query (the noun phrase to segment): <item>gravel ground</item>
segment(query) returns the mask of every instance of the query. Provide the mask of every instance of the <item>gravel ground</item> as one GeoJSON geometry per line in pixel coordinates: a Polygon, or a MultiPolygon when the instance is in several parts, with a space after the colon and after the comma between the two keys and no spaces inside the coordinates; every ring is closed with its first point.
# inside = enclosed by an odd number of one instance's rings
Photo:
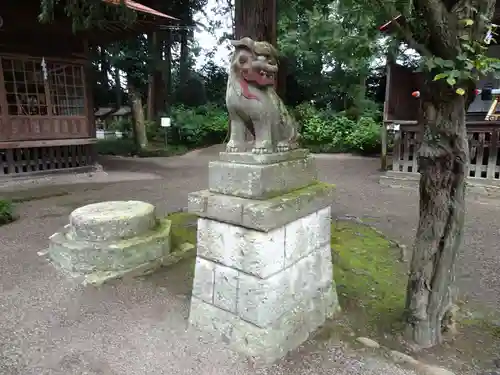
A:
{"type": "MultiPolygon", "coordinates": [[[[68,195],[22,203],[17,207],[22,219],[0,229],[0,375],[85,374],[89,375],[200,374],[266,374],[273,375],[284,374],[395,375],[414,374],[377,358],[346,348],[341,342],[309,343],[273,367],[263,370],[253,369],[238,356],[201,334],[186,330],[190,284],[189,271],[181,266],[141,279],[116,281],[99,288],[84,288],[61,276],[36,253],[46,247],[48,237],[66,223],[68,213],[81,205],[104,200],[131,199],[145,200],[157,205],[160,214],[180,209],[187,205],[187,192],[207,187],[207,162],[215,158],[218,146],[175,158],[139,160],[107,159],[102,162],[106,170],[155,174],[160,178],[110,183],[71,185],[68,195]]],[[[318,166],[323,180],[338,184],[338,198],[333,210],[339,215],[352,215],[369,219],[384,232],[404,243],[411,244],[417,217],[417,192],[379,187],[378,183],[377,160],[344,155],[318,156],[318,166]]],[[[464,250],[459,262],[458,285],[476,301],[497,309],[500,302],[500,283],[496,280],[499,252],[498,202],[479,199],[469,202],[464,250]]]]}

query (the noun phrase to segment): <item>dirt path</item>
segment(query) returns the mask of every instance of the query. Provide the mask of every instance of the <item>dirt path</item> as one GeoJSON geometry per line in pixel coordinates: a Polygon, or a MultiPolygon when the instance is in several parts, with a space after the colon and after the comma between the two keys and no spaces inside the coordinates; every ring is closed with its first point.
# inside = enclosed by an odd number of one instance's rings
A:
{"type": "MultiPolygon", "coordinates": [[[[106,159],[104,167],[117,171],[154,173],[162,178],[157,179],[65,187],[67,194],[18,204],[21,220],[0,229],[0,374],[40,375],[45,374],[133,375],[156,374],[273,374],[343,374],[347,375],[370,374],[401,375],[410,373],[369,357],[360,358],[356,352],[346,350],[337,344],[307,346],[271,369],[261,371],[251,370],[236,356],[205,337],[199,337],[185,331],[190,287],[190,271],[184,267],[163,271],[142,280],[125,280],[112,283],[101,288],[83,288],[65,279],[36,254],[47,245],[47,238],[66,222],[68,214],[78,206],[102,200],[133,199],[145,200],[157,205],[160,214],[180,209],[187,205],[187,192],[206,188],[208,160],[215,159],[219,146],[183,156],[165,159],[133,160],[106,159]]],[[[378,185],[378,160],[342,155],[317,157],[322,179],[338,185],[338,198],[333,211],[340,215],[352,215],[369,219],[383,231],[407,244],[411,243],[417,215],[417,193],[411,191],[383,188],[378,185]]],[[[497,202],[478,200],[468,204],[465,244],[459,263],[459,286],[475,300],[497,309],[500,305],[500,282],[497,278],[500,256],[498,214],[500,206],[497,202]]]]}

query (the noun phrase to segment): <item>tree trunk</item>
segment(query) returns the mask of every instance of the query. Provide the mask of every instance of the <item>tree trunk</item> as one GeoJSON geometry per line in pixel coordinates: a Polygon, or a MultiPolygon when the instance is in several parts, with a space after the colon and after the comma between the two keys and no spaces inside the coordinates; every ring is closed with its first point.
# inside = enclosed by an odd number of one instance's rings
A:
{"type": "Polygon", "coordinates": [[[105,90],[108,91],[110,87],[109,82],[108,74],[110,71],[110,65],[109,60],[104,47],[100,46],[99,48],[100,54],[101,69],[102,79],[102,84],[105,90]]]}
{"type": "Polygon", "coordinates": [[[158,119],[160,112],[164,112],[166,109],[166,97],[165,93],[166,91],[164,75],[162,70],[163,68],[163,45],[164,33],[157,33],[157,42],[156,40],[154,55],[155,53],[156,64],[153,76],[155,92],[154,94],[155,100],[154,106],[155,108],[155,114],[154,112],[155,119],[158,119]]]}
{"type": "Polygon", "coordinates": [[[407,292],[406,308],[407,312],[407,332],[410,339],[423,348],[431,347],[442,342],[443,333],[451,322],[455,296],[453,288],[455,276],[455,263],[462,240],[464,221],[464,205],[465,185],[469,154],[465,122],[465,98],[457,94],[443,82],[426,82],[428,92],[422,93],[421,120],[423,127],[423,140],[419,151],[420,183],[420,215],[411,264],[407,292]]]}
{"type": "Polygon", "coordinates": [[[240,39],[244,37],[249,37],[255,40],[266,41],[276,46],[276,30],[277,26],[276,5],[276,0],[260,0],[250,1],[236,0],[235,5],[235,38],[240,39]]]}
{"type": "Polygon", "coordinates": [[[139,148],[142,149],[147,148],[148,144],[146,129],[145,124],[145,118],[141,98],[139,93],[138,93],[133,85],[129,85],[129,93],[132,109],[135,140],[139,148]]]}
{"type": "Polygon", "coordinates": [[[167,34],[164,43],[164,58],[165,62],[164,81],[166,81],[166,90],[165,94],[166,108],[167,112],[171,111],[170,110],[170,105],[172,101],[173,88],[172,81],[172,32],[169,30],[167,30],[167,34]]]}
{"type": "Polygon", "coordinates": [[[115,85],[115,89],[116,105],[119,109],[122,105],[122,100],[123,100],[122,96],[121,79],[120,75],[120,71],[119,69],[115,67],[114,71],[115,85]]]}
{"type": "MultiPolygon", "coordinates": [[[[237,40],[247,36],[255,40],[262,41],[266,41],[276,46],[277,44],[277,0],[257,0],[251,1],[235,0],[235,39],[237,40]]],[[[254,137],[246,130],[246,140],[249,141],[254,137]]],[[[231,130],[229,121],[229,135],[231,130]]]]}
{"type": "Polygon", "coordinates": [[[147,105],[148,109],[147,114],[147,119],[150,121],[156,121],[159,112],[165,110],[165,102],[164,93],[165,91],[163,77],[160,67],[162,60],[163,41],[160,32],[153,32],[148,35],[149,47],[149,52],[151,57],[149,70],[150,72],[148,79],[148,100],[147,105]]]}
{"type": "Polygon", "coordinates": [[[155,73],[158,63],[158,59],[156,55],[156,45],[158,41],[157,34],[156,32],[151,32],[153,33],[148,34],[148,48],[151,59],[150,60],[149,72],[148,83],[147,111],[147,121],[154,121],[156,110],[156,100],[155,96],[156,92],[156,86],[155,73]]]}
{"type": "Polygon", "coordinates": [[[179,64],[179,83],[180,87],[184,86],[187,82],[189,78],[189,71],[188,52],[189,54],[188,45],[188,30],[184,28],[181,31],[180,51],[179,64]]]}

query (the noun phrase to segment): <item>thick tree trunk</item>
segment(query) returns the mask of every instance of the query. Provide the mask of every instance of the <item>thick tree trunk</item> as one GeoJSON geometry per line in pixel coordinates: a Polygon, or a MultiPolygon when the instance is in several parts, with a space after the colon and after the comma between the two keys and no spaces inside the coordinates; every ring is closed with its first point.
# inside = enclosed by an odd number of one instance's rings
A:
{"type": "Polygon", "coordinates": [[[122,91],[121,82],[120,71],[119,69],[115,67],[114,71],[115,85],[115,91],[116,105],[119,109],[122,105],[123,98],[122,97],[122,91]]]}
{"type": "Polygon", "coordinates": [[[423,130],[422,144],[419,151],[420,183],[420,215],[409,275],[406,306],[409,338],[421,347],[430,347],[442,342],[443,333],[451,322],[455,296],[454,290],[455,270],[455,262],[461,245],[464,222],[464,201],[466,177],[469,155],[465,121],[465,98],[458,95],[443,83],[427,82],[428,92],[423,94],[421,111],[423,130]]]}
{"type": "Polygon", "coordinates": [[[146,134],[145,119],[141,97],[140,95],[133,86],[129,84],[129,93],[132,109],[135,140],[139,148],[143,149],[148,146],[147,133],[146,134]]]}
{"type": "MultiPolygon", "coordinates": [[[[234,28],[236,40],[246,37],[252,38],[253,40],[266,41],[276,46],[277,42],[277,0],[257,0],[253,1],[235,0],[235,26],[234,28]]],[[[246,130],[246,140],[249,141],[254,137],[246,130]]],[[[229,121],[229,134],[231,130],[229,121]]]]}
{"type": "Polygon", "coordinates": [[[235,3],[235,38],[239,39],[243,37],[249,37],[255,40],[267,41],[276,46],[276,30],[277,26],[276,5],[276,0],[263,0],[249,1],[237,0],[235,3]]]}
{"type": "Polygon", "coordinates": [[[149,53],[151,57],[149,69],[150,71],[148,79],[148,86],[147,109],[147,117],[146,115],[148,121],[154,121],[156,110],[156,100],[155,96],[156,92],[156,87],[155,72],[157,67],[158,61],[156,54],[157,34],[156,32],[151,32],[153,33],[148,34],[149,53]]]}
{"type": "Polygon", "coordinates": [[[180,47],[179,68],[179,84],[181,87],[185,85],[189,78],[189,71],[188,52],[189,54],[188,45],[188,29],[181,29],[180,47]]]}
{"type": "Polygon", "coordinates": [[[162,59],[163,41],[160,32],[153,32],[148,35],[149,46],[149,50],[151,58],[150,74],[148,78],[148,100],[147,105],[148,109],[147,114],[147,119],[150,121],[155,121],[160,111],[165,111],[165,96],[164,94],[165,90],[162,72],[160,69],[162,59]]]}
{"type": "Polygon", "coordinates": [[[172,32],[168,29],[164,44],[164,54],[165,64],[164,79],[166,82],[166,88],[165,97],[167,109],[169,111],[170,104],[172,100],[172,93],[173,89],[172,80],[172,32]]]}

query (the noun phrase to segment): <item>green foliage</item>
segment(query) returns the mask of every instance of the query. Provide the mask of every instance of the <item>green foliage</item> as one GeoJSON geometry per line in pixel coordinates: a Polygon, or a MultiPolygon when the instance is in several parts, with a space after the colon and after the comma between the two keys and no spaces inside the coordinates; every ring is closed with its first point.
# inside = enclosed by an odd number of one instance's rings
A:
{"type": "Polygon", "coordinates": [[[138,148],[133,139],[106,139],[104,140],[99,140],[96,145],[97,150],[98,154],[103,155],[131,156],[136,155],[138,151],[138,148]]]}
{"type": "Polygon", "coordinates": [[[351,133],[347,135],[346,142],[350,147],[353,150],[363,153],[372,154],[380,151],[380,136],[381,124],[376,122],[373,118],[367,117],[361,117],[351,133]]]}
{"type": "Polygon", "coordinates": [[[188,149],[222,143],[227,136],[228,128],[228,118],[226,110],[216,105],[208,104],[208,105],[190,108],[183,106],[172,107],[170,114],[172,127],[163,129],[157,122],[145,121],[147,137],[150,144],[147,150],[139,150],[132,137],[132,120],[116,120],[109,125],[110,129],[124,132],[124,139],[118,139],[102,140],[97,143],[98,153],[104,155],[139,156],[143,157],[176,155],[184,152],[188,149]],[[167,139],[168,147],[165,149],[165,132],[167,132],[167,139]]]}
{"type": "Polygon", "coordinates": [[[228,130],[228,116],[225,109],[211,104],[203,106],[191,108],[181,106],[173,107],[171,112],[172,126],[169,130],[169,142],[185,145],[189,147],[200,147],[220,143],[226,138],[228,130]]]}
{"type": "Polygon", "coordinates": [[[122,132],[126,134],[131,132],[132,130],[132,122],[130,119],[122,118],[118,118],[120,119],[115,119],[110,122],[107,126],[107,130],[114,131],[118,131],[122,132]]]}
{"type": "Polygon", "coordinates": [[[1,199],[0,200],[0,225],[4,225],[13,221],[16,219],[13,206],[11,202],[7,200],[1,199]]]}
{"type": "Polygon", "coordinates": [[[297,118],[302,125],[301,133],[303,145],[315,152],[353,152],[365,154],[372,154],[380,151],[380,122],[378,121],[379,113],[373,112],[373,117],[363,116],[357,122],[349,118],[343,113],[336,113],[326,110],[318,110],[310,105],[304,104],[299,106],[295,110],[295,114],[297,118]]]}

